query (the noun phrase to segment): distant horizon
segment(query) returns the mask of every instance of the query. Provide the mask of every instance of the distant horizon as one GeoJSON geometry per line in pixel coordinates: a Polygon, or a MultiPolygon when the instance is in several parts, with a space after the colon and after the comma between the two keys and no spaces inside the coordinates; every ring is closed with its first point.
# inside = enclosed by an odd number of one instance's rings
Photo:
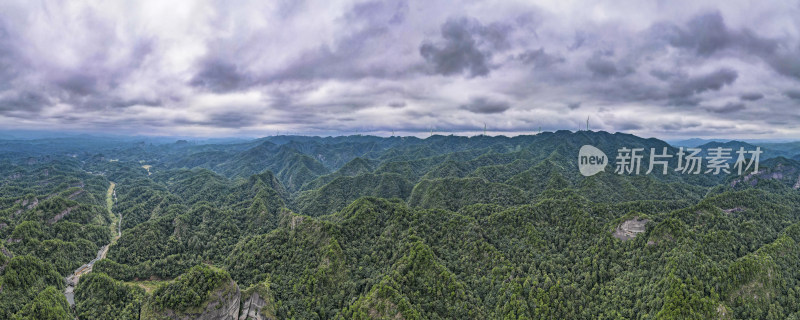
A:
{"type": "MultiPolygon", "coordinates": [[[[108,134],[99,132],[87,131],[41,130],[0,130],[0,140],[25,140],[67,138],[85,136],[96,138],[113,138],[171,140],[201,141],[206,140],[242,140],[247,141],[275,137],[316,137],[320,138],[362,136],[369,136],[382,138],[399,137],[412,137],[423,139],[431,136],[430,132],[418,132],[418,134],[403,134],[404,132],[395,132],[395,135],[387,134],[381,135],[374,132],[331,134],[310,134],[287,132],[278,134],[227,136],[191,136],[169,135],[123,134],[108,134]],[[30,137],[22,137],[27,134],[33,135],[30,137]]],[[[643,136],[628,132],[611,132],[603,130],[587,130],[591,132],[605,132],[611,134],[628,134],[647,139],[652,138],[658,139],[672,144],[688,142],[695,140],[705,143],[714,141],[719,142],[737,141],[767,143],[783,143],[800,141],[800,138],[748,138],[710,137],[679,137],[671,138],[643,136]]],[[[519,132],[512,134],[505,132],[493,132],[487,131],[486,136],[493,137],[504,137],[529,136],[541,133],[555,133],[559,131],[567,131],[573,133],[580,132],[575,130],[559,129],[557,130],[544,130],[540,132],[519,132]]],[[[438,132],[434,131],[432,136],[449,136],[474,137],[484,135],[484,132],[438,132]]]]}

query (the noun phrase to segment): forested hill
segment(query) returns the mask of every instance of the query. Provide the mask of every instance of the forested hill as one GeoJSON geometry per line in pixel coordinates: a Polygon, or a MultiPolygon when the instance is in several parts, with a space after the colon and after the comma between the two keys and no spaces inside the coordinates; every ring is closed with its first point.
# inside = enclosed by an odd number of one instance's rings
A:
{"type": "Polygon", "coordinates": [[[281,136],[216,143],[84,137],[30,140],[0,140],[0,319],[237,319],[241,316],[257,319],[800,319],[800,163],[791,144],[765,146],[758,172],[723,174],[683,174],[673,156],[664,175],[660,166],[647,175],[650,147],[674,155],[680,151],[663,141],[619,133],[562,131],[512,137],[475,136],[381,137],[368,136],[326,137],[281,136]],[[64,299],[64,277],[94,258],[99,248],[111,241],[109,252],[76,286],[74,309],[64,299]],[[578,152],[584,144],[601,149],[612,161],[604,171],[586,178],[578,170],[578,152]],[[615,174],[613,161],[621,147],[646,149],[639,176],[615,174]],[[116,185],[112,212],[106,206],[106,193],[112,180],[116,185]],[[113,240],[118,215],[122,215],[120,239],[113,240]]]}

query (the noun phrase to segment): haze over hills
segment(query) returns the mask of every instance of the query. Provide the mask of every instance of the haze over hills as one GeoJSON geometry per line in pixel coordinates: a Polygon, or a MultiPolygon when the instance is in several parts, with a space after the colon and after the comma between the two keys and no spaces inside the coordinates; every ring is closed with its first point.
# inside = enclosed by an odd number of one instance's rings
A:
{"type": "Polygon", "coordinates": [[[686,175],[675,171],[677,162],[670,159],[668,174],[621,175],[613,173],[613,163],[596,176],[584,177],[578,172],[577,151],[585,144],[595,145],[613,159],[620,147],[678,150],[665,142],[621,133],[556,131],[526,137],[434,136],[428,138],[356,136],[328,137],[279,136],[225,143],[150,143],[127,139],[95,138],[42,139],[29,141],[0,140],[2,155],[0,213],[0,317],[27,319],[42,313],[85,319],[251,319],[485,318],[782,318],[798,316],[800,243],[800,162],[781,156],[764,158],[759,173],[686,175]],[[110,242],[108,253],[75,286],[74,309],[63,300],[64,280],[110,242]],[[114,240],[115,226],[121,220],[121,238],[114,240]]]}

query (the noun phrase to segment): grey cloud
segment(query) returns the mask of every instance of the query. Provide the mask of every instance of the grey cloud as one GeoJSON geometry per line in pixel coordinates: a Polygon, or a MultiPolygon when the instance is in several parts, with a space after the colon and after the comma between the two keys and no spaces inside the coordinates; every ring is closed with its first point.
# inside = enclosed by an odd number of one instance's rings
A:
{"type": "Polygon", "coordinates": [[[563,56],[550,54],[546,53],[543,48],[535,50],[528,50],[516,56],[516,58],[526,64],[533,64],[534,68],[538,69],[542,68],[546,68],[559,63],[563,63],[567,60],[563,56]]]}
{"type": "Polygon", "coordinates": [[[82,96],[98,93],[99,90],[98,85],[98,79],[92,75],[79,73],[74,73],[66,76],[65,78],[56,80],[55,83],[61,88],[72,93],[82,96]]]}
{"type": "Polygon", "coordinates": [[[702,125],[700,122],[694,121],[688,121],[681,120],[677,121],[671,121],[660,124],[660,129],[670,131],[679,131],[699,127],[702,125]]]}
{"type": "Polygon", "coordinates": [[[772,53],[778,48],[779,44],[776,40],[763,38],[755,34],[750,30],[746,29],[739,31],[732,30],[728,28],[721,14],[717,11],[714,11],[694,16],[688,23],[684,29],[673,25],[669,27],[670,31],[667,35],[669,41],[672,46],[690,49],[695,51],[699,55],[708,56],[723,50],[733,48],[740,48],[747,52],[759,55],[767,55],[772,53]]]}
{"type": "Polygon", "coordinates": [[[208,47],[221,48],[236,47],[225,51],[212,50],[197,63],[198,68],[189,83],[192,86],[219,93],[249,89],[251,87],[291,81],[336,80],[355,80],[365,78],[398,78],[409,72],[406,66],[398,66],[390,62],[384,64],[364,63],[372,54],[382,53],[385,48],[374,48],[376,42],[389,33],[392,26],[403,23],[409,9],[406,1],[396,1],[386,2],[374,1],[354,5],[342,18],[348,25],[353,25],[352,30],[332,40],[332,44],[324,43],[300,53],[295,59],[276,71],[267,73],[254,71],[238,56],[243,53],[257,54],[262,48],[264,39],[257,36],[243,40],[235,35],[231,38],[219,39],[209,42],[208,47]]]}
{"type": "Polygon", "coordinates": [[[724,105],[720,106],[710,106],[705,108],[707,111],[715,113],[731,113],[743,110],[747,107],[743,102],[729,102],[724,105]]]}
{"type": "Polygon", "coordinates": [[[140,98],[138,99],[132,99],[128,100],[122,99],[111,100],[108,105],[115,108],[124,108],[136,105],[154,107],[163,105],[163,101],[160,99],[150,99],[140,98]]]}
{"type": "Polygon", "coordinates": [[[303,8],[307,5],[307,0],[278,0],[274,1],[277,5],[278,9],[277,10],[279,16],[283,18],[287,18],[292,17],[300,13],[303,8]]]}
{"type": "Polygon", "coordinates": [[[644,127],[640,124],[632,122],[622,122],[614,125],[615,130],[626,131],[635,130],[639,130],[643,128],[644,127]]]}
{"type": "Polygon", "coordinates": [[[591,71],[594,76],[602,78],[608,78],[614,76],[618,74],[618,70],[615,63],[599,55],[595,55],[586,61],[586,67],[591,71]]]}
{"type": "Polygon", "coordinates": [[[496,23],[485,26],[475,19],[466,17],[456,19],[452,18],[447,20],[441,27],[441,35],[443,39],[440,43],[424,42],[419,47],[420,54],[432,69],[434,73],[448,76],[467,73],[469,77],[486,76],[490,71],[490,60],[494,51],[500,51],[508,48],[507,35],[512,27],[496,23]]]}
{"type": "Polygon", "coordinates": [[[405,21],[407,15],[409,10],[409,5],[407,1],[371,1],[367,2],[356,4],[348,14],[348,18],[353,19],[358,19],[371,20],[373,23],[386,21],[391,24],[399,24],[405,21]],[[389,16],[385,17],[388,12],[389,16]]]}
{"type": "Polygon", "coordinates": [[[572,44],[568,46],[568,50],[572,51],[576,50],[582,47],[587,38],[586,34],[582,32],[576,32],[574,36],[574,39],[572,44]]]}
{"type": "Polygon", "coordinates": [[[669,40],[673,46],[693,49],[700,55],[709,55],[728,46],[731,42],[731,37],[720,13],[718,12],[712,12],[696,16],[687,23],[686,29],[674,28],[669,40]]]}
{"type": "Polygon", "coordinates": [[[661,69],[654,69],[650,71],[650,75],[661,81],[643,81],[641,75],[626,77],[618,76],[602,78],[606,81],[596,81],[588,84],[588,89],[595,96],[602,97],[608,101],[640,101],[646,103],[657,103],[672,106],[698,106],[702,101],[702,97],[697,95],[707,92],[721,90],[724,86],[732,84],[738,77],[738,72],[733,69],[724,67],[709,72],[693,75],[689,75],[680,70],[665,71],[661,69]]]}
{"type": "Polygon", "coordinates": [[[76,112],[129,105],[120,96],[125,92],[114,92],[117,88],[142,67],[143,62],[154,52],[154,44],[152,39],[146,36],[136,34],[124,39],[114,27],[115,22],[104,20],[96,13],[81,14],[81,19],[75,22],[76,27],[88,30],[80,38],[78,54],[71,56],[70,64],[60,64],[40,49],[31,50],[31,39],[22,37],[28,23],[37,23],[23,19],[11,23],[8,16],[0,15],[0,92],[7,90],[0,104],[0,109],[13,112],[17,115],[29,114],[40,111],[44,107],[59,103],[72,106],[76,112]]]}
{"type": "Polygon", "coordinates": [[[509,109],[510,107],[509,103],[502,101],[492,100],[486,97],[476,97],[471,99],[469,103],[460,106],[461,109],[469,111],[473,113],[483,114],[487,114],[502,113],[509,109]]]}
{"type": "Polygon", "coordinates": [[[367,42],[372,39],[378,38],[386,34],[388,30],[385,26],[373,26],[349,35],[338,40],[335,48],[325,45],[321,45],[317,49],[303,53],[291,64],[282,70],[261,80],[265,83],[292,80],[337,79],[351,80],[369,77],[375,77],[380,78],[392,76],[399,76],[399,73],[393,73],[388,65],[364,65],[358,58],[364,54],[363,50],[367,42]]]}
{"type": "Polygon", "coordinates": [[[581,104],[581,102],[572,102],[567,104],[567,107],[572,110],[576,110],[576,109],[580,108],[581,104]]]}
{"type": "Polygon", "coordinates": [[[213,114],[208,118],[208,123],[217,126],[227,128],[237,128],[249,126],[260,123],[259,122],[258,116],[253,114],[252,112],[243,112],[232,111],[228,112],[225,112],[213,114]]]}
{"type": "Polygon", "coordinates": [[[10,97],[0,99],[0,113],[6,113],[6,111],[13,111],[22,110],[30,112],[40,111],[44,106],[52,105],[49,97],[38,92],[30,91],[22,91],[17,93],[10,97]]]}
{"type": "Polygon", "coordinates": [[[199,62],[199,71],[194,75],[189,83],[193,86],[207,89],[214,92],[225,92],[235,90],[251,83],[250,77],[242,73],[239,67],[232,63],[216,57],[210,57],[199,62]]]}
{"type": "Polygon", "coordinates": [[[776,72],[785,76],[800,79],[800,57],[800,45],[790,45],[784,41],[762,37],[748,29],[736,30],[729,29],[718,10],[693,17],[684,28],[671,24],[659,24],[657,28],[659,34],[665,37],[669,44],[675,47],[692,50],[699,56],[708,57],[723,51],[737,49],[741,52],[759,57],[769,65],[776,72]]]}
{"type": "Polygon", "coordinates": [[[500,51],[504,50],[509,49],[511,45],[508,40],[508,35],[513,29],[510,25],[495,22],[485,26],[478,28],[477,32],[483,41],[485,41],[490,44],[492,49],[500,51]]]}
{"type": "Polygon", "coordinates": [[[785,95],[791,99],[796,100],[800,100],[800,90],[796,90],[794,89],[792,90],[788,90],[784,92],[785,95]]]}
{"type": "Polygon", "coordinates": [[[699,76],[683,78],[672,82],[669,94],[671,98],[686,98],[706,91],[715,90],[720,90],[723,86],[732,84],[738,77],[738,72],[729,68],[721,68],[719,69],[699,76]]]}
{"type": "Polygon", "coordinates": [[[654,69],[650,71],[650,75],[660,80],[664,81],[668,81],[682,78],[688,76],[683,72],[672,70],[654,69]]]}
{"type": "Polygon", "coordinates": [[[609,59],[614,56],[614,50],[610,49],[606,49],[604,50],[597,50],[590,58],[586,60],[585,65],[591,72],[594,77],[604,79],[615,77],[623,77],[633,73],[635,71],[631,65],[621,65],[609,59]]]}
{"type": "Polygon", "coordinates": [[[12,32],[7,29],[5,20],[0,15],[0,91],[7,89],[11,86],[11,82],[15,79],[18,74],[18,69],[22,60],[17,53],[17,48],[19,45],[12,32]]]}
{"type": "Polygon", "coordinates": [[[350,80],[372,77],[377,78],[395,78],[404,76],[410,70],[405,70],[405,66],[398,66],[390,62],[383,64],[364,64],[364,58],[369,58],[370,54],[383,53],[384,48],[373,48],[375,42],[388,35],[393,27],[404,22],[410,8],[406,1],[373,1],[355,5],[345,16],[348,24],[364,26],[357,28],[335,40],[333,46],[323,44],[312,50],[302,53],[295,61],[276,73],[259,79],[259,83],[268,83],[295,80],[335,79],[350,80]]]}
{"type": "Polygon", "coordinates": [[[702,99],[695,97],[673,97],[667,101],[667,105],[674,106],[698,106],[702,101],[702,99]]]}
{"type": "Polygon", "coordinates": [[[784,48],[763,56],[764,58],[773,69],[780,74],[800,80],[800,59],[797,58],[800,56],[800,45],[792,49],[784,48]]]}
{"type": "Polygon", "coordinates": [[[406,106],[407,105],[406,102],[402,101],[397,101],[399,102],[392,102],[387,105],[393,108],[402,108],[406,106]]]}
{"type": "MultiPolygon", "coordinates": [[[[133,73],[141,67],[143,62],[154,50],[152,40],[146,37],[137,38],[132,44],[127,44],[112,32],[101,32],[86,49],[87,54],[77,67],[65,70],[59,70],[51,71],[53,84],[68,95],[67,101],[86,107],[95,107],[81,102],[89,95],[96,97],[107,95],[115,89],[133,73]],[[115,51],[117,46],[124,48],[122,57],[114,57],[120,53],[115,51]]],[[[94,27],[103,28],[110,28],[107,22],[94,21],[86,23],[94,27]]]]}
{"type": "Polygon", "coordinates": [[[760,93],[745,93],[740,95],[740,99],[744,101],[755,101],[760,100],[764,98],[764,95],[760,93]]]}

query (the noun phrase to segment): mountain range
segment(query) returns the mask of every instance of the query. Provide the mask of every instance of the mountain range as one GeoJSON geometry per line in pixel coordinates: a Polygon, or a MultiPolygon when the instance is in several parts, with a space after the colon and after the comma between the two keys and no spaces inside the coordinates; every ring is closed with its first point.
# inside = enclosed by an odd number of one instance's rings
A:
{"type": "Polygon", "coordinates": [[[763,149],[759,170],[727,174],[682,174],[675,156],[668,161],[667,174],[646,173],[650,160],[644,156],[641,174],[616,174],[613,161],[622,147],[678,153],[680,146],[623,133],[558,131],[522,136],[341,137],[276,136],[250,140],[195,142],[79,137],[0,141],[0,319],[576,319],[799,318],[800,305],[800,148],[797,143],[707,142],[699,148],[763,149]],[[599,174],[587,177],[579,174],[578,151],[584,145],[593,145],[609,156],[610,164],[599,174]],[[65,278],[93,259],[108,244],[108,249],[74,287],[74,307],[65,298],[65,278]]]}

